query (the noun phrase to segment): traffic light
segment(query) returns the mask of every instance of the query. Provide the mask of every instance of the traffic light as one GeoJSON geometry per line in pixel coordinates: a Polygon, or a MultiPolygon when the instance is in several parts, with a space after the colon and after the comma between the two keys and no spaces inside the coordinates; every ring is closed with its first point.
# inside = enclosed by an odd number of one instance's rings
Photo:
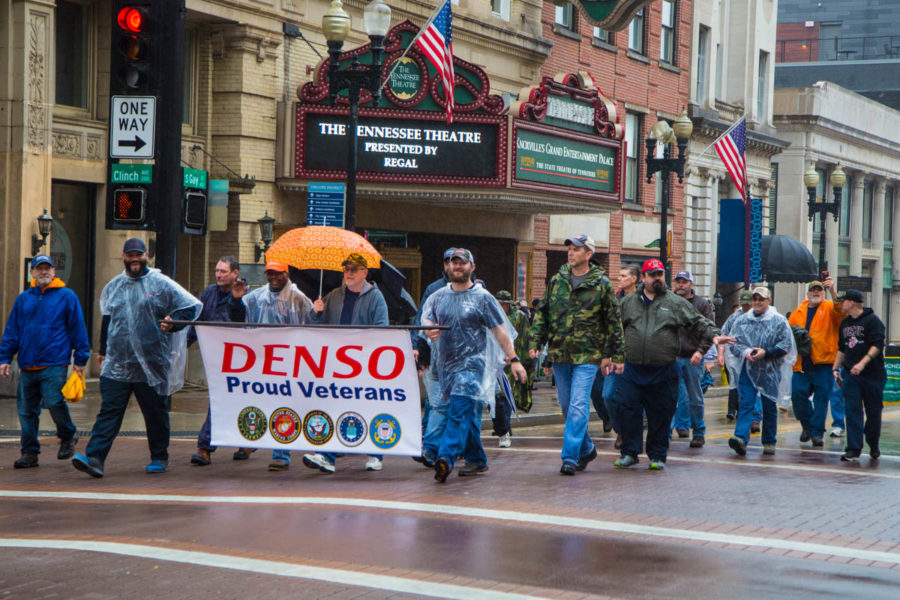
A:
{"type": "Polygon", "coordinates": [[[194,234],[201,235],[205,233],[207,217],[207,197],[205,193],[193,190],[189,191],[186,190],[184,194],[183,213],[183,233],[194,234]]]}
{"type": "Polygon", "coordinates": [[[107,209],[107,224],[109,229],[147,229],[146,209],[147,205],[147,189],[140,187],[117,187],[112,190],[107,209]]]}
{"type": "Polygon", "coordinates": [[[155,76],[159,68],[155,61],[154,33],[153,4],[148,2],[136,3],[125,0],[113,0],[113,7],[111,36],[110,91],[111,95],[145,94],[158,91],[158,82],[155,76]]]}

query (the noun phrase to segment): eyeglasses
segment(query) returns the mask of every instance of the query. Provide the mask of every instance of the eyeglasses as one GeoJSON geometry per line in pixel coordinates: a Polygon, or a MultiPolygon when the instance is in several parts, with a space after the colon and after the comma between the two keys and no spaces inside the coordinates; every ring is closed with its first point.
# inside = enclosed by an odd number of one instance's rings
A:
{"type": "Polygon", "coordinates": [[[365,270],[365,268],[357,266],[346,266],[343,268],[343,272],[348,273],[354,273],[365,270]]]}

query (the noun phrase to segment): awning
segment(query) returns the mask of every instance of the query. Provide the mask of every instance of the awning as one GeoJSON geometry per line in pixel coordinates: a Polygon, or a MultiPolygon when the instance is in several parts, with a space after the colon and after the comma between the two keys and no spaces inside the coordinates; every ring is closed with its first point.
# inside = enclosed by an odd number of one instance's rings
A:
{"type": "Polygon", "coordinates": [[[768,235],[762,237],[762,265],[763,279],[768,282],[780,282],[805,283],[819,278],[817,264],[810,251],[798,241],[790,237],[782,235],[768,235]]]}

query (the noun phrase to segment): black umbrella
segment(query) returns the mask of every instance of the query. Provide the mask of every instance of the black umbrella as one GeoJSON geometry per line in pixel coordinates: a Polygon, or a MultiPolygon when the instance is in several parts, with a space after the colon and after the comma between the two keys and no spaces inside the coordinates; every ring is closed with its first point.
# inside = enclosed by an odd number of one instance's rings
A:
{"type": "Polygon", "coordinates": [[[790,237],[782,235],[767,235],[762,237],[762,265],[763,279],[768,282],[784,282],[805,283],[819,278],[817,264],[810,251],[798,241],[790,237]]]}

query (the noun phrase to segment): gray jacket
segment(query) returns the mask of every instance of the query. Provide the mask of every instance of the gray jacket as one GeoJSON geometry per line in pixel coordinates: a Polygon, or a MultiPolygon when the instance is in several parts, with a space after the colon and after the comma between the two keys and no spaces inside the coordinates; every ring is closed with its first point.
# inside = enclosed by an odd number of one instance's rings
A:
{"type": "MultiPolygon", "coordinates": [[[[389,322],[387,304],[380,290],[373,284],[367,281],[362,289],[353,309],[351,321],[352,325],[382,325],[387,326],[389,322]]],[[[320,324],[339,324],[343,307],[346,287],[342,285],[328,293],[323,299],[325,306],[323,313],[311,311],[310,318],[311,323],[320,324]]]]}

